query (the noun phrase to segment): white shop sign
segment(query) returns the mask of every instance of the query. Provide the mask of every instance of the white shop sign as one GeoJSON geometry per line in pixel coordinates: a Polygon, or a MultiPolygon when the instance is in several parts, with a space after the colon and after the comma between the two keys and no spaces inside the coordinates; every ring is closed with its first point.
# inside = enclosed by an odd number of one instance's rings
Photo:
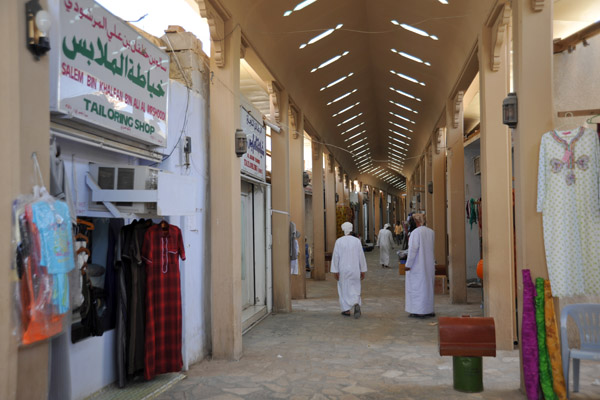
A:
{"type": "Polygon", "coordinates": [[[169,56],[117,17],[111,14],[92,0],[59,0],[50,2],[52,15],[51,88],[51,111],[64,114],[73,119],[108,131],[120,137],[158,146],[165,147],[167,142],[167,110],[169,86],[169,56]]]}
{"type": "Polygon", "coordinates": [[[264,125],[254,117],[246,110],[242,106],[241,111],[241,128],[247,135],[248,147],[248,151],[241,159],[241,172],[265,182],[266,172],[266,131],[264,125]]]}

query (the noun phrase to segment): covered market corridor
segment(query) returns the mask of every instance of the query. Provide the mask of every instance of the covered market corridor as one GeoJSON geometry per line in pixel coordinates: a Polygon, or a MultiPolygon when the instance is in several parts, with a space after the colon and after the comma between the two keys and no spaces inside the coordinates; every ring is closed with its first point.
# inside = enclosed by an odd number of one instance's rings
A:
{"type": "MultiPolygon", "coordinates": [[[[452,357],[439,357],[437,345],[437,318],[420,320],[409,318],[404,309],[404,277],[399,275],[397,268],[383,269],[378,265],[378,251],[366,253],[369,270],[363,283],[363,313],[359,320],[341,316],[335,280],[329,273],[325,281],[309,281],[307,287],[307,299],[294,301],[292,313],[270,315],[243,337],[244,353],[240,361],[207,360],[191,368],[186,378],[160,396],[159,400],[217,399],[224,400],[251,399],[293,399],[297,400],[354,399],[481,399],[514,400],[527,398],[519,390],[519,350],[499,351],[496,358],[483,358],[484,393],[469,394],[454,391],[452,387],[452,357]]],[[[458,305],[450,304],[448,295],[435,295],[435,309],[437,316],[481,315],[481,288],[469,288],[468,304],[458,305]]],[[[581,370],[581,392],[571,394],[571,399],[597,399],[600,394],[600,365],[583,362],[581,370]]]]}

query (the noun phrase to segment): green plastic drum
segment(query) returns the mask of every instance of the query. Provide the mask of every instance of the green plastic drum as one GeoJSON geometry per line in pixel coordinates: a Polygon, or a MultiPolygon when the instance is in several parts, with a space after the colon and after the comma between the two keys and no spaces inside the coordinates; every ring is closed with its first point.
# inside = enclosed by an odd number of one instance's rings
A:
{"type": "Polygon", "coordinates": [[[453,375],[454,389],[461,392],[474,393],[483,391],[482,364],[482,357],[465,357],[453,356],[453,375]]]}

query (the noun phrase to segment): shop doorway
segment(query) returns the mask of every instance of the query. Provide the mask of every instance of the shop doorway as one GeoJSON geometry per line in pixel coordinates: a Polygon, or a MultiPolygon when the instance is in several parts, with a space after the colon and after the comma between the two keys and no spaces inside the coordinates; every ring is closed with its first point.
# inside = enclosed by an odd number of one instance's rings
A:
{"type": "Polygon", "coordinates": [[[241,254],[242,260],[241,264],[242,294],[242,308],[245,309],[251,306],[255,305],[256,294],[255,281],[255,274],[254,237],[253,189],[253,185],[242,181],[241,184],[241,222],[240,226],[241,240],[241,254]]]}

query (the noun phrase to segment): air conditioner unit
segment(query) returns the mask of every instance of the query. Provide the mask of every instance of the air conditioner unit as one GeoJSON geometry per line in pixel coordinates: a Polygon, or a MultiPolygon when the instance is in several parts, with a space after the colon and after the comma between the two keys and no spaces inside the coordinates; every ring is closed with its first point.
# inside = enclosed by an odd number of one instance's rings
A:
{"type": "MultiPolygon", "coordinates": [[[[106,165],[91,163],[89,165],[89,173],[91,177],[102,190],[115,190],[124,191],[151,190],[156,191],[158,187],[158,177],[160,170],[149,166],[125,165],[106,165]]],[[[138,202],[133,201],[120,201],[113,203],[120,212],[126,213],[145,214],[156,214],[157,208],[157,202],[138,202]]],[[[92,201],[92,195],[88,205],[89,210],[102,211],[108,210],[103,203],[92,201]]]]}

